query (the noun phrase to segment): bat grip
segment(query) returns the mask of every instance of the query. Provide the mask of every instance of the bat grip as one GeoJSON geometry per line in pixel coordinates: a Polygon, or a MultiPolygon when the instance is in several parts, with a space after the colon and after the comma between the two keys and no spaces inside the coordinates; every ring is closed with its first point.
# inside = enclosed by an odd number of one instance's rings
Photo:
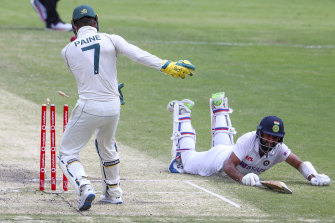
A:
{"type": "Polygon", "coordinates": [[[259,180],[258,182],[256,182],[255,186],[260,187],[264,186],[263,185],[259,180]]]}

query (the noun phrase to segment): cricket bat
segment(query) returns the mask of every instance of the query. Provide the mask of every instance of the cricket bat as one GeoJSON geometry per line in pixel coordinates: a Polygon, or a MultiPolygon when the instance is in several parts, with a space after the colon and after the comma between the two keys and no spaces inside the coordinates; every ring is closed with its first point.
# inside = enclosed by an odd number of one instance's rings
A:
{"type": "Polygon", "coordinates": [[[292,194],[292,192],[287,186],[284,182],[278,181],[260,181],[260,183],[256,185],[262,187],[262,186],[275,191],[288,194],[292,194]]]}

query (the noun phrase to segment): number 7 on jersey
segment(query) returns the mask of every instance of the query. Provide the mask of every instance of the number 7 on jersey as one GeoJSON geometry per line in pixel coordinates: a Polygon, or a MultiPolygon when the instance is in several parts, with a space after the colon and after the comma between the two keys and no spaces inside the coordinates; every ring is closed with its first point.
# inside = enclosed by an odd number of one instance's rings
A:
{"type": "Polygon", "coordinates": [[[96,44],[95,44],[85,47],[81,49],[83,52],[89,50],[94,49],[94,73],[95,75],[99,73],[99,64],[100,48],[100,44],[98,43],[96,44]]]}

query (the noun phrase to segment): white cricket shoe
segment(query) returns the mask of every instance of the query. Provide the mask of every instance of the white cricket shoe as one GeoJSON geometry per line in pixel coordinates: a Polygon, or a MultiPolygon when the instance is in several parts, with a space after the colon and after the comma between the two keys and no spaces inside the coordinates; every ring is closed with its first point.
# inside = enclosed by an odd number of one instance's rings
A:
{"type": "Polygon", "coordinates": [[[72,30],[72,26],[71,24],[62,22],[58,22],[57,24],[50,24],[50,26],[49,28],[47,25],[46,30],[63,31],[70,31],[72,30]]]}
{"type": "Polygon", "coordinates": [[[182,162],[181,158],[181,154],[182,153],[178,152],[176,153],[176,157],[172,159],[170,165],[169,164],[169,169],[170,173],[184,173],[183,165],[182,162]]]}
{"type": "Polygon", "coordinates": [[[169,102],[167,106],[167,109],[169,112],[173,112],[174,110],[174,105],[177,104],[178,104],[179,114],[191,113],[191,111],[194,106],[194,102],[188,99],[184,99],[180,101],[174,100],[169,102]]]}
{"type": "Polygon", "coordinates": [[[113,197],[108,194],[104,194],[100,196],[100,202],[104,202],[114,204],[122,204],[123,202],[122,198],[120,197],[113,197]]]}
{"type": "Polygon", "coordinates": [[[38,15],[42,22],[46,23],[47,16],[47,12],[45,6],[38,0],[31,0],[30,2],[32,6],[38,15]]]}
{"type": "Polygon", "coordinates": [[[87,184],[82,186],[81,185],[80,192],[80,197],[78,207],[79,211],[84,211],[90,209],[91,207],[92,202],[95,198],[94,189],[91,185],[87,184]]]}

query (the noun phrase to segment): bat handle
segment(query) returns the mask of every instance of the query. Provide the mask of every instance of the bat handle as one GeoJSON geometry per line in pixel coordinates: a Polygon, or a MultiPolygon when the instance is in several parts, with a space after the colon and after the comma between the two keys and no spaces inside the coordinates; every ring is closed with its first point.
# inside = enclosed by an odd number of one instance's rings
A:
{"type": "Polygon", "coordinates": [[[259,187],[263,186],[261,182],[259,181],[257,182],[256,182],[255,186],[259,187]]]}

